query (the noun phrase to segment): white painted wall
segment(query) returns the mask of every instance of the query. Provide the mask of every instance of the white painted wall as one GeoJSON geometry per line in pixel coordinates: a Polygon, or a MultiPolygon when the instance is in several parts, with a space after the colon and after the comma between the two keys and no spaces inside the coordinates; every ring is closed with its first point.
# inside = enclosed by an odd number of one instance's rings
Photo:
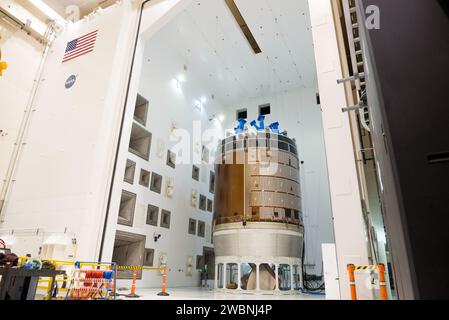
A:
{"type": "Polygon", "coordinates": [[[3,130],[0,134],[0,189],[4,182],[11,158],[22,120],[30,98],[32,88],[38,72],[39,65],[43,57],[44,46],[29,36],[23,31],[0,19],[0,33],[2,37],[0,41],[0,47],[2,51],[2,61],[8,62],[8,68],[0,79],[0,130],[3,130]]]}
{"type": "MultiPolygon", "coordinates": [[[[205,95],[207,88],[205,84],[198,81],[192,69],[185,73],[185,80],[179,89],[173,84],[173,79],[183,72],[183,62],[168,48],[164,44],[163,38],[156,35],[150,41],[143,54],[143,62],[139,93],[150,102],[150,110],[146,128],[153,134],[150,160],[147,161],[126,151],[127,158],[137,163],[137,170],[134,184],[121,183],[123,189],[137,194],[137,202],[134,226],[130,228],[119,224],[116,229],[147,236],[146,247],[155,250],[155,266],[161,253],[166,253],[168,257],[169,272],[168,277],[170,286],[195,286],[199,284],[199,273],[194,268],[194,276],[185,276],[187,256],[192,256],[196,265],[196,255],[203,255],[203,246],[212,247],[211,236],[212,213],[199,210],[197,204],[195,209],[190,205],[192,188],[213,201],[213,194],[209,193],[209,173],[214,170],[212,165],[199,164],[201,171],[199,183],[192,178],[193,147],[189,139],[187,147],[191,149],[182,152],[190,152],[191,156],[187,163],[178,163],[175,169],[166,165],[167,157],[167,150],[175,144],[169,140],[173,123],[179,129],[187,130],[191,136],[194,130],[194,120],[205,130],[211,126],[209,119],[211,112],[222,107],[210,101],[206,103],[203,112],[193,109],[194,101],[205,95]],[[169,230],[164,228],[145,225],[148,204],[154,205],[171,212],[171,226],[169,230]],[[157,173],[163,176],[163,186],[161,194],[154,193],[148,188],[140,186],[137,179],[142,168],[148,171],[157,173]],[[206,222],[208,239],[188,234],[189,217],[206,222]],[[167,198],[166,193],[167,178],[175,178],[175,193],[173,198],[167,198]],[[154,242],[153,233],[162,234],[161,240],[154,242]],[[158,156],[161,151],[162,157],[158,156]]],[[[156,287],[161,285],[161,279],[160,274],[153,272],[144,272],[143,281],[139,281],[139,287],[156,287]]],[[[129,130],[124,135],[126,142],[130,134],[129,130]]],[[[125,158],[121,157],[120,162],[126,162],[125,158]]],[[[123,178],[122,174],[116,178],[123,178]]],[[[129,112],[134,111],[130,107],[129,112]]],[[[160,211],[159,222],[161,218],[160,211]]]]}
{"type": "MultiPolygon", "coordinates": [[[[191,156],[186,163],[180,163],[174,169],[166,165],[167,150],[175,144],[169,141],[173,123],[179,129],[187,131],[193,138],[194,126],[200,124],[203,131],[215,125],[209,121],[211,115],[222,110],[222,106],[211,100],[206,84],[198,80],[194,69],[183,70],[184,62],[165,42],[164,35],[156,32],[189,1],[171,3],[176,6],[172,12],[160,3],[156,2],[154,6],[149,5],[144,12],[140,39],[138,44],[121,140],[111,206],[109,213],[103,259],[107,261],[111,259],[115,234],[118,230],[146,236],[146,248],[155,249],[154,265],[158,266],[158,256],[163,253],[167,254],[169,267],[168,286],[197,286],[199,282],[199,274],[196,270],[196,255],[203,255],[203,246],[212,247],[211,238],[212,213],[198,210],[198,202],[195,209],[190,205],[192,188],[198,191],[198,200],[200,193],[213,200],[213,194],[209,193],[209,173],[214,170],[213,165],[195,164],[201,167],[200,182],[192,180],[192,163],[194,155],[194,147],[191,141],[187,141],[189,149],[183,153],[190,152],[191,156]],[[128,152],[129,142],[133,120],[134,105],[138,92],[150,102],[149,118],[145,128],[153,134],[150,160],[146,161],[128,152]],[[135,221],[133,227],[117,225],[119,203],[122,189],[137,194],[135,221]],[[145,225],[148,204],[171,211],[171,230],[145,225]],[[163,176],[162,194],[153,193],[150,189],[139,185],[138,176],[142,168],[148,171],[157,173],[163,176]],[[188,224],[190,218],[206,222],[206,239],[188,234],[188,224]],[[137,163],[135,181],[133,185],[123,182],[125,167],[127,158],[137,163]],[[167,178],[175,178],[175,193],[172,199],[165,195],[167,178]],[[194,109],[194,101],[208,96],[202,113],[194,109]],[[186,276],[187,257],[193,257],[193,276],[186,276]],[[149,23],[159,11],[164,17],[155,24],[149,23]],[[178,90],[172,79],[178,78],[182,74],[183,82],[178,90]],[[153,237],[154,233],[163,235],[158,242],[154,242],[153,237]],[[162,157],[159,157],[160,145],[163,145],[162,157]]],[[[145,271],[142,280],[137,282],[137,287],[157,287],[161,285],[161,277],[159,273],[145,271]]],[[[129,286],[130,280],[121,280],[118,285],[129,286]]],[[[222,134],[222,128],[216,129],[222,134]]]]}
{"type": "Polygon", "coordinates": [[[257,119],[259,112],[259,105],[271,103],[271,115],[267,116],[265,122],[266,126],[279,120],[281,131],[287,130],[289,137],[296,139],[300,158],[304,163],[301,167],[301,184],[305,225],[306,250],[305,263],[312,265],[307,268],[308,273],[322,275],[322,261],[321,244],[334,242],[328,177],[321,116],[321,107],[317,104],[316,95],[319,89],[312,87],[302,87],[270,97],[261,97],[245,100],[227,108],[225,129],[230,129],[236,127],[236,111],[244,108],[248,110],[248,122],[257,119]]]}
{"type": "Polygon", "coordinates": [[[340,290],[338,270],[337,261],[336,248],[334,243],[330,244],[322,244],[323,264],[324,274],[324,278],[326,289],[325,291],[327,300],[340,300],[340,290]]]}
{"type": "MultiPolygon", "coordinates": [[[[341,112],[341,108],[347,104],[343,85],[338,85],[337,80],[342,78],[342,74],[331,1],[327,0],[309,0],[314,46],[319,88],[321,95],[323,125],[328,167],[332,207],[338,262],[341,295],[342,299],[350,299],[347,264],[364,265],[368,264],[367,240],[363,220],[359,187],[349,119],[347,114],[341,112]]],[[[357,284],[359,299],[368,299],[372,298],[366,275],[357,275],[357,284]]]]}
{"type": "MultiPolygon", "coordinates": [[[[38,255],[39,248],[50,234],[65,232],[78,239],[78,260],[97,260],[109,194],[109,184],[113,176],[115,149],[119,136],[119,131],[127,84],[138,18],[138,7],[126,1],[121,4],[108,8],[97,15],[70,26],[69,30],[59,36],[51,49],[44,75],[45,80],[40,87],[31,124],[6,210],[5,221],[0,228],[6,232],[15,230],[18,254],[38,255]],[[95,52],[64,64],[60,63],[68,42],[97,28],[99,32],[95,52]],[[77,83],[69,90],[64,88],[65,81],[72,74],[77,76],[77,83]]],[[[157,62],[154,68],[161,77],[151,78],[152,74],[144,69],[142,86],[139,90],[136,82],[132,83],[129,98],[130,106],[134,103],[138,91],[151,100],[149,128],[153,135],[152,158],[148,164],[127,152],[133,111],[128,107],[121,142],[121,151],[116,173],[118,188],[112,196],[109,224],[103,255],[103,259],[110,260],[114,243],[110,236],[115,234],[118,209],[123,181],[123,173],[127,157],[138,162],[138,170],[143,167],[163,175],[175,177],[175,197],[172,201],[164,197],[165,179],[162,196],[127,185],[127,189],[139,193],[136,217],[140,224],[131,230],[147,235],[147,247],[155,247],[152,238],[154,230],[144,226],[144,206],[150,203],[172,211],[172,230],[157,229],[163,236],[156,249],[156,257],[159,252],[168,252],[171,270],[169,284],[184,285],[197,285],[199,276],[187,277],[177,270],[185,270],[187,256],[192,255],[196,263],[196,254],[202,255],[203,244],[210,246],[210,231],[206,232],[207,240],[188,235],[188,219],[192,217],[206,222],[208,231],[211,226],[212,215],[189,207],[191,186],[211,198],[208,187],[210,166],[204,166],[200,182],[191,182],[192,165],[179,165],[175,171],[166,165],[166,149],[163,159],[156,158],[155,152],[158,140],[164,141],[167,147],[171,124],[175,117],[179,128],[185,128],[192,132],[192,120],[199,119],[204,126],[209,125],[209,114],[195,114],[192,109],[194,100],[204,95],[203,85],[195,82],[195,77],[189,74],[184,93],[177,96],[173,94],[172,79],[173,73],[182,70],[183,62],[176,63],[176,56],[169,60],[163,51],[155,51],[161,55],[153,57],[157,62]],[[165,93],[159,96],[159,90],[165,93]]],[[[141,32],[147,34],[154,27],[161,28],[167,14],[182,1],[171,1],[164,3],[163,11],[159,5],[157,12],[145,11],[144,18],[150,16],[141,32]]],[[[160,285],[160,277],[153,275],[138,285],[160,285]]],[[[139,79],[143,47],[138,48],[135,65],[139,79]]],[[[33,52],[22,47],[16,52],[33,52]]],[[[117,229],[130,231],[127,227],[121,226],[117,229]]],[[[23,93],[29,93],[30,88],[23,88],[23,93]]],[[[206,107],[212,108],[212,104],[206,103],[206,107]]]]}
{"type": "Polygon", "coordinates": [[[5,222],[0,225],[1,230],[16,230],[17,234],[23,232],[33,245],[19,250],[18,254],[30,253],[37,256],[42,237],[36,233],[37,228],[41,233],[62,233],[67,227],[67,232],[76,236],[79,245],[78,258],[82,260],[97,259],[105,212],[106,196],[113,168],[113,159],[124,96],[133,43],[131,35],[136,32],[137,17],[138,9],[127,0],[119,4],[109,8],[100,14],[73,25],[58,37],[51,49],[41,85],[35,103],[35,110],[28,133],[24,150],[16,172],[6,209],[5,222]],[[61,62],[66,48],[67,42],[97,29],[99,33],[94,53],[63,64],[61,62]],[[64,86],[66,79],[71,75],[77,75],[77,81],[74,87],[67,91],[64,86]]]}

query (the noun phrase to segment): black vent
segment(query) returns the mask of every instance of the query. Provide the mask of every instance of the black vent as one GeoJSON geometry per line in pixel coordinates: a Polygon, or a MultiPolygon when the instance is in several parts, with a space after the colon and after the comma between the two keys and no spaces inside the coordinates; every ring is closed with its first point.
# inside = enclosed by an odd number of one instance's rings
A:
{"type": "Polygon", "coordinates": [[[237,120],[243,119],[247,119],[248,117],[247,109],[241,109],[243,110],[238,110],[237,113],[237,120]]]}
{"type": "Polygon", "coordinates": [[[259,115],[265,116],[266,115],[270,115],[271,113],[271,108],[270,104],[267,104],[259,106],[259,115]]]}

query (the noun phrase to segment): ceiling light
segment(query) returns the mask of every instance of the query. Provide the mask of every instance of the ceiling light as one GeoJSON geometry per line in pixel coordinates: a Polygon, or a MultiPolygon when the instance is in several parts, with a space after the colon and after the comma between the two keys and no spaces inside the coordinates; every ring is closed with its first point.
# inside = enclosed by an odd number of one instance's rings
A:
{"type": "Polygon", "coordinates": [[[172,81],[173,86],[177,89],[180,90],[181,88],[181,82],[178,80],[180,79],[174,78],[172,81]]]}
{"type": "Polygon", "coordinates": [[[183,82],[185,82],[186,78],[185,80],[185,75],[184,74],[180,74],[179,76],[178,74],[177,80],[182,83],[183,82]]]}
{"type": "Polygon", "coordinates": [[[223,115],[219,115],[218,119],[219,119],[220,122],[223,122],[225,120],[225,116],[223,115]]]}

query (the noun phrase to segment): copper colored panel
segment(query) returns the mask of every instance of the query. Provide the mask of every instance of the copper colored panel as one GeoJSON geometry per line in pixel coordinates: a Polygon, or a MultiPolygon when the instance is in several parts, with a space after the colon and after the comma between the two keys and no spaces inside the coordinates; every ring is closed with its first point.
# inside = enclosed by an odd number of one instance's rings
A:
{"type": "Polygon", "coordinates": [[[242,221],[244,216],[244,194],[245,190],[244,179],[244,165],[226,165],[217,165],[216,169],[215,206],[215,222],[218,224],[242,221]]]}

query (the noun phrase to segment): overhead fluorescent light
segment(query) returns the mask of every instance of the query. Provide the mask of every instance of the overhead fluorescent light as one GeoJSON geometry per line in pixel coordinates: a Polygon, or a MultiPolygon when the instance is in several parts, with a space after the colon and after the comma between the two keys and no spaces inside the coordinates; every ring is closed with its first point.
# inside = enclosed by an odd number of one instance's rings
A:
{"type": "Polygon", "coordinates": [[[225,0],[226,3],[238,24],[247,40],[252,48],[255,54],[258,54],[262,52],[262,51],[251,31],[241,13],[236,4],[234,0],[225,0]]]}

